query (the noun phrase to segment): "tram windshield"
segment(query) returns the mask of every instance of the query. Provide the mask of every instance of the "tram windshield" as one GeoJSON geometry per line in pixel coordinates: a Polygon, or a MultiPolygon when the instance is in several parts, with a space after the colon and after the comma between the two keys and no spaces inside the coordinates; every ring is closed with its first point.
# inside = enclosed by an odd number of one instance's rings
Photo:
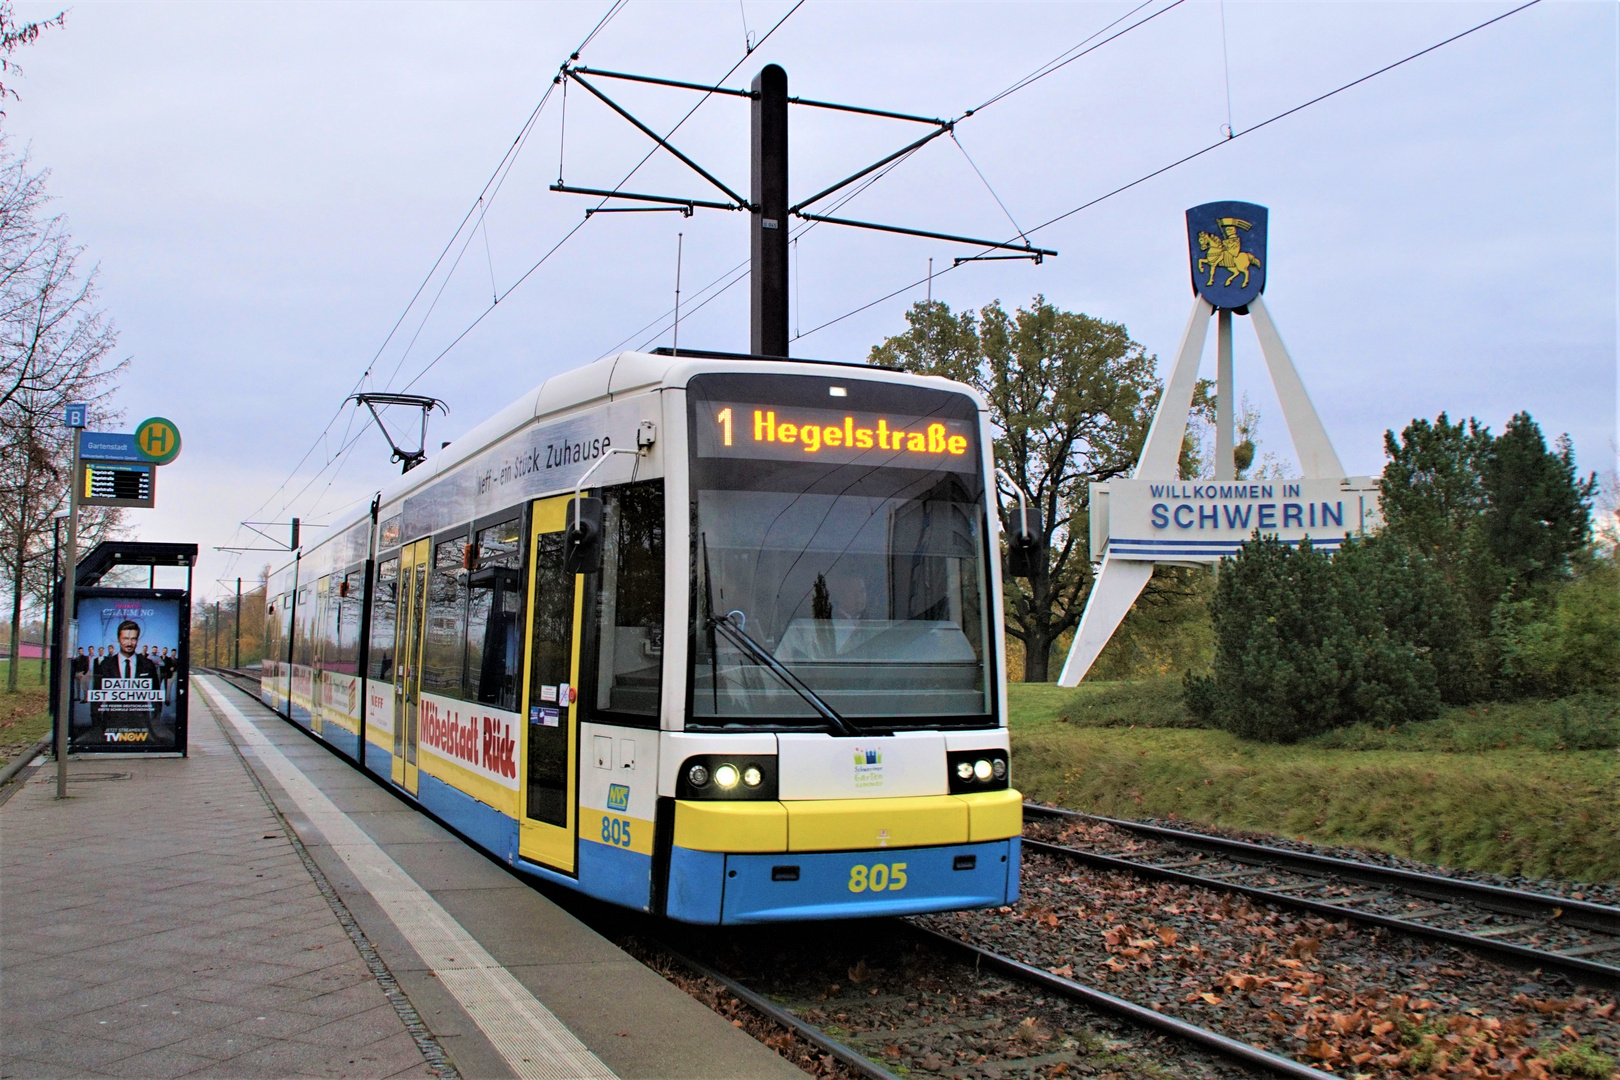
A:
{"type": "Polygon", "coordinates": [[[704,375],[688,386],[692,443],[693,553],[691,727],[879,730],[991,723],[984,493],[976,407],[971,398],[937,389],[827,377],[764,375],[704,375]]]}

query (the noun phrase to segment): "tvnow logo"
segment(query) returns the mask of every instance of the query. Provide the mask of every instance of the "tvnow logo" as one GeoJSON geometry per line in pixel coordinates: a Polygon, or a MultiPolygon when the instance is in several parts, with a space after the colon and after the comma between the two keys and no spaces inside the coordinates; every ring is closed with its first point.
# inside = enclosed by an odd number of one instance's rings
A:
{"type": "Polygon", "coordinates": [[[146,731],[106,731],[103,736],[108,743],[136,743],[148,741],[150,733],[146,731]]]}
{"type": "Polygon", "coordinates": [[[426,745],[452,759],[497,776],[515,780],[517,773],[515,758],[516,742],[512,734],[512,722],[499,717],[475,715],[464,719],[458,709],[444,708],[430,698],[422,697],[421,702],[421,738],[426,745]]]}

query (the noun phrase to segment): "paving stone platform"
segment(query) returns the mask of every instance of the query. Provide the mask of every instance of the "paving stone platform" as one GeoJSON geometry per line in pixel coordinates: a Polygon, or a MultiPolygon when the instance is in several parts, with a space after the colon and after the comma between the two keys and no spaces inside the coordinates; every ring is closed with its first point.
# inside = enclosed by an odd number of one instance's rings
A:
{"type": "Polygon", "coordinates": [[[283,827],[211,716],[198,708],[188,758],[101,758],[69,762],[71,799],[55,800],[54,765],[39,771],[0,810],[0,1054],[0,1077],[317,1076],[433,1076],[430,1065],[300,858],[283,827]]]}
{"type": "Polygon", "coordinates": [[[215,694],[232,694],[230,722],[200,691],[192,697],[189,758],[100,757],[69,763],[72,798],[54,799],[54,765],[37,771],[0,809],[0,1078],[103,1077],[626,1077],[803,1077],[798,1070],[641,966],[539,894],[240,694],[216,682],[215,694]],[[354,861],[357,837],[373,863],[410,877],[408,885],[444,905],[438,918],[465,942],[477,941],[499,977],[553,1025],[541,1049],[573,1046],[578,1054],[514,1056],[501,1001],[469,1011],[446,988],[475,975],[429,957],[390,917],[396,896],[375,897],[366,890],[367,865],[354,861]],[[304,812],[316,790],[331,801],[324,828],[304,812]],[[339,825],[351,830],[346,841],[328,842],[339,825]]]}

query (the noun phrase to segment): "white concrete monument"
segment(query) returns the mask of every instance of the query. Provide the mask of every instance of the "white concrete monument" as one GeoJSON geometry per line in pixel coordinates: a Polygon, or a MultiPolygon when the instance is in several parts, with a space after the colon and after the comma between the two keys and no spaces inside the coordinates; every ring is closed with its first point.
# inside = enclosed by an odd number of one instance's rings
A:
{"type": "Polygon", "coordinates": [[[1195,299],[1186,328],[1133,477],[1090,485],[1090,543],[1097,576],[1058,683],[1066,687],[1080,683],[1152,575],[1153,565],[1208,565],[1233,554],[1256,530],[1294,545],[1308,536],[1317,548],[1336,549],[1347,535],[1374,529],[1380,521],[1377,478],[1347,476],[1261,297],[1265,282],[1266,207],[1238,202],[1214,202],[1190,209],[1186,215],[1195,299]],[[1237,480],[1235,475],[1232,315],[1250,316],[1304,476],[1297,479],[1237,480]],[[1210,318],[1218,313],[1216,469],[1215,480],[1180,480],[1179,462],[1210,318]]]}

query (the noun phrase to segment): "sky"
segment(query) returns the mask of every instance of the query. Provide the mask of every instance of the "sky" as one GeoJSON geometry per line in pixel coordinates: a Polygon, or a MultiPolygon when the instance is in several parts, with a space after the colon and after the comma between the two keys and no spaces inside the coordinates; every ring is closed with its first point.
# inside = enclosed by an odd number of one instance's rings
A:
{"type": "MultiPolygon", "coordinates": [[[[1102,30],[1097,48],[969,116],[842,208],[843,216],[992,240],[1025,232],[1057,258],[951,265],[968,245],[823,225],[801,232],[793,255],[794,355],[862,360],[928,292],[956,309],[1047,300],[1124,326],[1166,369],[1192,306],[1183,211],[1208,200],[1239,199],[1270,207],[1266,302],[1348,471],[1377,474],[1385,430],[1444,411],[1501,429],[1512,414],[1529,410],[1550,438],[1568,432],[1582,469],[1612,470],[1617,452],[1617,6],[1544,2],[1257,130],[1249,128],[1513,8],[1515,3],[1013,3],[629,2],[580,51],[585,66],[743,88],[765,63],[783,65],[792,94],[932,117],[957,118],[1102,30]],[[1039,230],[1035,227],[1218,142],[1214,149],[1039,230]]],[[[49,172],[54,204],[99,266],[101,298],[131,365],[115,399],[128,429],[151,414],[177,422],[185,449],[160,475],[158,508],[128,512],[132,537],[199,543],[198,596],[219,597],[282,556],[214,550],[255,542],[240,521],[332,521],[398,473],[380,434],[343,399],[359,387],[430,393],[451,409],[431,419],[429,448],[453,439],[548,377],[622,348],[667,345],[680,247],[684,346],[747,350],[747,218],[735,212],[582,215],[595,200],[547,191],[552,183],[612,189],[655,145],[575,84],[564,97],[552,77],[610,10],[610,0],[573,4],[79,4],[23,52],[0,132],[49,172]]],[[[927,129],[903,122],[799,107],[791,112],[790,191],[801,199],[910,142],[927,129]]],[[[715,95],[681,124],[672,142],[735,189],[748,190],[747,102],[715,95]]],[[[1293,456],[1252,330],[1238,319],[1236,382],[1261,413],[1261,452],[1293,456]]],[[[599,79],[598,86],[657,131],[669,131],[702,97],[690,91],[599,79]]],[[[706,181],[660,150],[635,172],[623,190],[716,199],[706,181]]],[[[16,5],[22,21],[61,10],[29,1],[16,5]]]]}

